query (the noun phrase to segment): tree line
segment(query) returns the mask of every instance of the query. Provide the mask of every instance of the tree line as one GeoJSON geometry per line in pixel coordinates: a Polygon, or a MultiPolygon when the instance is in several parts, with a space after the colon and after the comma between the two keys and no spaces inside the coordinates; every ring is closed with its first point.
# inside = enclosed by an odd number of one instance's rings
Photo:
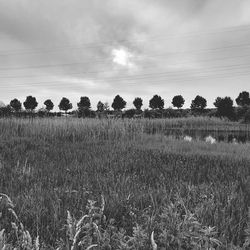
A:
{"type": "MultiPolygon", "coordinates": [[[[111,112],[109,105],[100,101],[97,104],[96,111],[91,110],[91,103],[89,97],[83,96],[77,104],[77,110],[74,111],[81,117],[91,117],[104,112],[111,112]]],[[[26,100],[22,103],[16,98],[10,101],[9,105],[0,109],[8,113],[19,113],[24,111],[23,106],[26,112],[34,112],[38,105],[36,98],[30,95],[26,97],[26,100]]],[[[217,97],[214,102],[214,105],[216,109],[216,113],[213,115],[227,117],[231,119],[235,119],[235,110],[232,98],[225,96],[227,97],[217,97]]],[[[149,101],[149,108],[152,110],[145,109],[144,112],[147,116],[156,116],[164,113],[164,99],[159,95],[154,95],[149,101]]],[[[198,94],[192,101],[189,110],[195,114],[202,114],[206,110],[207,104],[207,100],[198,94]]],[[[248,111],[250,104],[250,96],[248,91],[242,91],[235,100],[237,105],[241,108],[240,112],[243,113],[248,111]]],[[[127,116],[132,117],[136,114],[142,114],[143,99],[137,96],[133,101],[134,109],[126,110],[127,116]]],[[[116,95],[111,105],[113,112],[121,112],[125,108],[127,103],[120,95],[116,95]]],[[[182,107],[185,103],[185,100],[182,95],[177,95],[173,97],[172,102],[173,107],[176,107],[179,111],[174,114],[181,114],[182,107]]],[[[66,113],[74,107],[68,98],[63,97],[58,106],[60,111],[66,113]]],[[[53,110],[55,106],[51,99],[48,99],[43,102],[45,108],[39,110],[36,112],[41,114],[46,112],[49,113],[53,110]]]]}

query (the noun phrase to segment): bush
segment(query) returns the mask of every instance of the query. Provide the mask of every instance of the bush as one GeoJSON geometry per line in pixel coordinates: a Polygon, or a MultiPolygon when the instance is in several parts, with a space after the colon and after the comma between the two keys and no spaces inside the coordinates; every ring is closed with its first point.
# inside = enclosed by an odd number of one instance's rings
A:
{"type": "Polygon", "coordinates": [[[151,119],[156,118],[162,118],[163,116],[163,110],[150,110],[146,109],[144,112],[144,117],[147,118],[153,118],[151,119]]]}
{"type": "Polygon", "coordinates": [[[39,109],[39,111],[37,113],[38,116],[41,117],[45,117],[47,115],[48,111],[44,109],[39,109]]]}
{"type": "Polygon", "coordinates": [[[245,114],[243,119],[245,123],[250,123],[250,109],[249,107],[245,114]]]}
{"type": "Polygon", "coordinates": [[[163,117],[166,118],[174,118],[187,117],[188,115],[188,111],[186,110],[178,109],[178,110],[170,108],[166,109],[163,112],[163,117]]]}
{"type": "Polygon", "coordinates": [[[130,110],[126,110],[124,116],[126,118],[131,118],[136,114],[136,110],[134,109],[128,109],[130,110]]]}
{"type": "Polygon", "coordinates": [[[249,109],[249,106],[243,106],[235,108],[235,112],[237,120],[240,120],[244,119],[244,118],[246,114],[249,109]]]}
{"type": "Polygon", "coordinates": [[[95,118],[96,116],[95,112],[89,109],[81,109],[77,111],[77,115],[80,119],[80,117],[85,118],[95,118]]]}
{"type": "Polygon", "coordinates": [[[2,107],[0,107],[0,117],[6,117],[10,116],[12,112],[11,113],[11,108],[8,104],[8,106],[2,107]]]}
{"type": "Polygon", "coordinates": [[[218,114],[216,109],[211,109],[207,114],[208,117],[218,117],[218,114]]]}

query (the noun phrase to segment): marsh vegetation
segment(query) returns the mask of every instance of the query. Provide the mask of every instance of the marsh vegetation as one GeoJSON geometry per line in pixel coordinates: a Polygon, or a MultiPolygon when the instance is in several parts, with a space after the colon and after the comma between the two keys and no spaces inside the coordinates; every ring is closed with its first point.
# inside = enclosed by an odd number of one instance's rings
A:
{"type": "Polygon", "coordinates": [[[203,134],[217,136],[222,134],[226,136],[239,133],[249,138],[250,127],[244,124],[208,118],[189,118],[148,120],[144,119],[135,120],[127,119],[110,120],[57,118],[33,119],[0,119],[0,193],[7,194],[12,202],[4,196],[0,199],[0,244],[8,249],[83,249],[130,249],[157,249],[175,249],[248,249],[250,245],[250,220],[249,216],[250,198],[250,145],[247,141],[236,144],[218,140],[212,144],[202,140],[203,134]],[[184,141],[184,136],[196,134],[196,140],[184,141]],[[13,216],[13,210],[17,217],[13,216]]]}

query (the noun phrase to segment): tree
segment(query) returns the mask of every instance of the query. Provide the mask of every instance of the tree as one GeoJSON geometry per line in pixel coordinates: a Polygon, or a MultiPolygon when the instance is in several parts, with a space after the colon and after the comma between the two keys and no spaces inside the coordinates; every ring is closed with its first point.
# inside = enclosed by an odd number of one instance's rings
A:
{"type": "Polygon", "coordinates": [[[140,98],[138,97],[134,99],[133,104],[137,110],[141,110],[141,108],[143,104],[143,100],[140,98]]]}
{"type": "Polygon", "coordinates": [[[194,100],[192,100],[191,106],[191,110],[196,111],[203,111],[206,106],[207,106],[207,102],[206,99],[198,95],[197,95],[194,100]]]}
{"type": "Polygon", "coordinates": [[[233,118],[234,116],[233,101],[230,97],[220,98],[222,97],[217,97],[214,103],[214,106],[217,107],[217,114],[220,116],[224,116],[229,118],[233,118]]]}
{"type": "Polygon", "coordinates": [[[109,106],[108,102],[105,102],[103,107],[104,109],[104,111],[109,111],[109,106]]]}
{"type": "Polygon", "coordinates": [[[112,105],[111,105],[114,110],[118,110],[119,111],[123,109],[124,107],[125,109],[126,103],[126,102],[123,98],[118,95],[116,95],[113,101],[112,105]]]}
{"type": "Polygon", "coordinates": [[[102,112],[104,111],[104,105],[100,100],[97,105],[97,111],[102,112]]]}
{"type": "Polygon", "coordinates": [[[235,100],[238,106],[250,105],[250,99],[249,92],[245,91],[244,91],[242,92],[241,92],[237,98],[235,99],[237,100],[235,100]]]}
{"type": "Polygon", "coordinates": [[[37,107],[38,103],[36,100],[36,98],[31,96],[27,96],[26,99],[26,100],[23,104],[26,110],[32,111],[37,107]]]}
{"type": "Polygon", "coordinates": [[[69,99],[68,99],[64,97],[63,97],[60,102],[59,106],[58,106],[60,110],[66,111],[65,112],[65,114],[68,110],[72,109],[72,103],[70,103],[69,99]]]}
{"type": "Polygon", "coordinates": [[[12,101],[11,99],[10,106],[10,107],[14,109],[16,113],[17,112],[20,111],[22,107],[22,106],[21,102],[17,99],[13,99],[12,101]]]}
{"type": "Polygon", "coordinates": [[[91,113],[90,109],[91,107],[90,99],[86,96],[80,98],[80,102],[78,104],[77,102],[78,110],[78,116],[81,117],[90,117],[91,113]]]}
{"type": "Polygon", "coordinates": [[[172,102],[173,106],[178,108],[179,109],[180,108],[184,105],[185,101],[183,97],[181,96],[183,95],[176,95],[178,96],[174,96],[172,100],[172,102]]]}
{"type": "Polygon", "coordinates": [[[5,106],[0,106],[0,117],[7,117],[11,115],[11,106],[9,105],[5,106]]]}
{"type": "Polygon", "coordinates": [[[44,103],[45,107],[46,106],[45,108],[49,113],[52,109],[53,111],[54,106],[53,102],[49,99],[47,99],[44,103]]]}
{"type": "Polygon", "coordinates": [[[163,109],[164,107],[164,101],[160,96],[156,95],[152,96],[154,97],[149,101],[149,107],[153,109],[163,109]]]}
{"type": "Polygon", "coordinates": [[[80,98],[80,102],[78,103],[77,104],[79,110],[85,109],[88,110],[92,107],[91,106],[90,99],[86,96],[80,98]]]}

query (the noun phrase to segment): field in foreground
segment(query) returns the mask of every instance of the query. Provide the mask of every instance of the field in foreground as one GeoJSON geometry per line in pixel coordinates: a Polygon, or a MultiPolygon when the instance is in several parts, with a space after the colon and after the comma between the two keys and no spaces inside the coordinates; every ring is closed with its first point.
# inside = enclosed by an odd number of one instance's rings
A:
{"type": "Polygon", "coordinates": [[[0,200],[0,246],[21,246],[20,249],[154,249],[170,249],[250,249],[250,220],[248,210],[250,206],[250,143],[236,144],[221,142],[212,145],[200,140],[188,142],[182,140],[183,136],[190,131],[194,131],[239,132],[249,135],[250,128],[244,125],[206,118],[188,118],[186,119],[160,120],[122,120],[40,119],[26,120],[0,119],[0,193],[7,194],[12,200],[15,206],[4,195],[0,200]]]}

